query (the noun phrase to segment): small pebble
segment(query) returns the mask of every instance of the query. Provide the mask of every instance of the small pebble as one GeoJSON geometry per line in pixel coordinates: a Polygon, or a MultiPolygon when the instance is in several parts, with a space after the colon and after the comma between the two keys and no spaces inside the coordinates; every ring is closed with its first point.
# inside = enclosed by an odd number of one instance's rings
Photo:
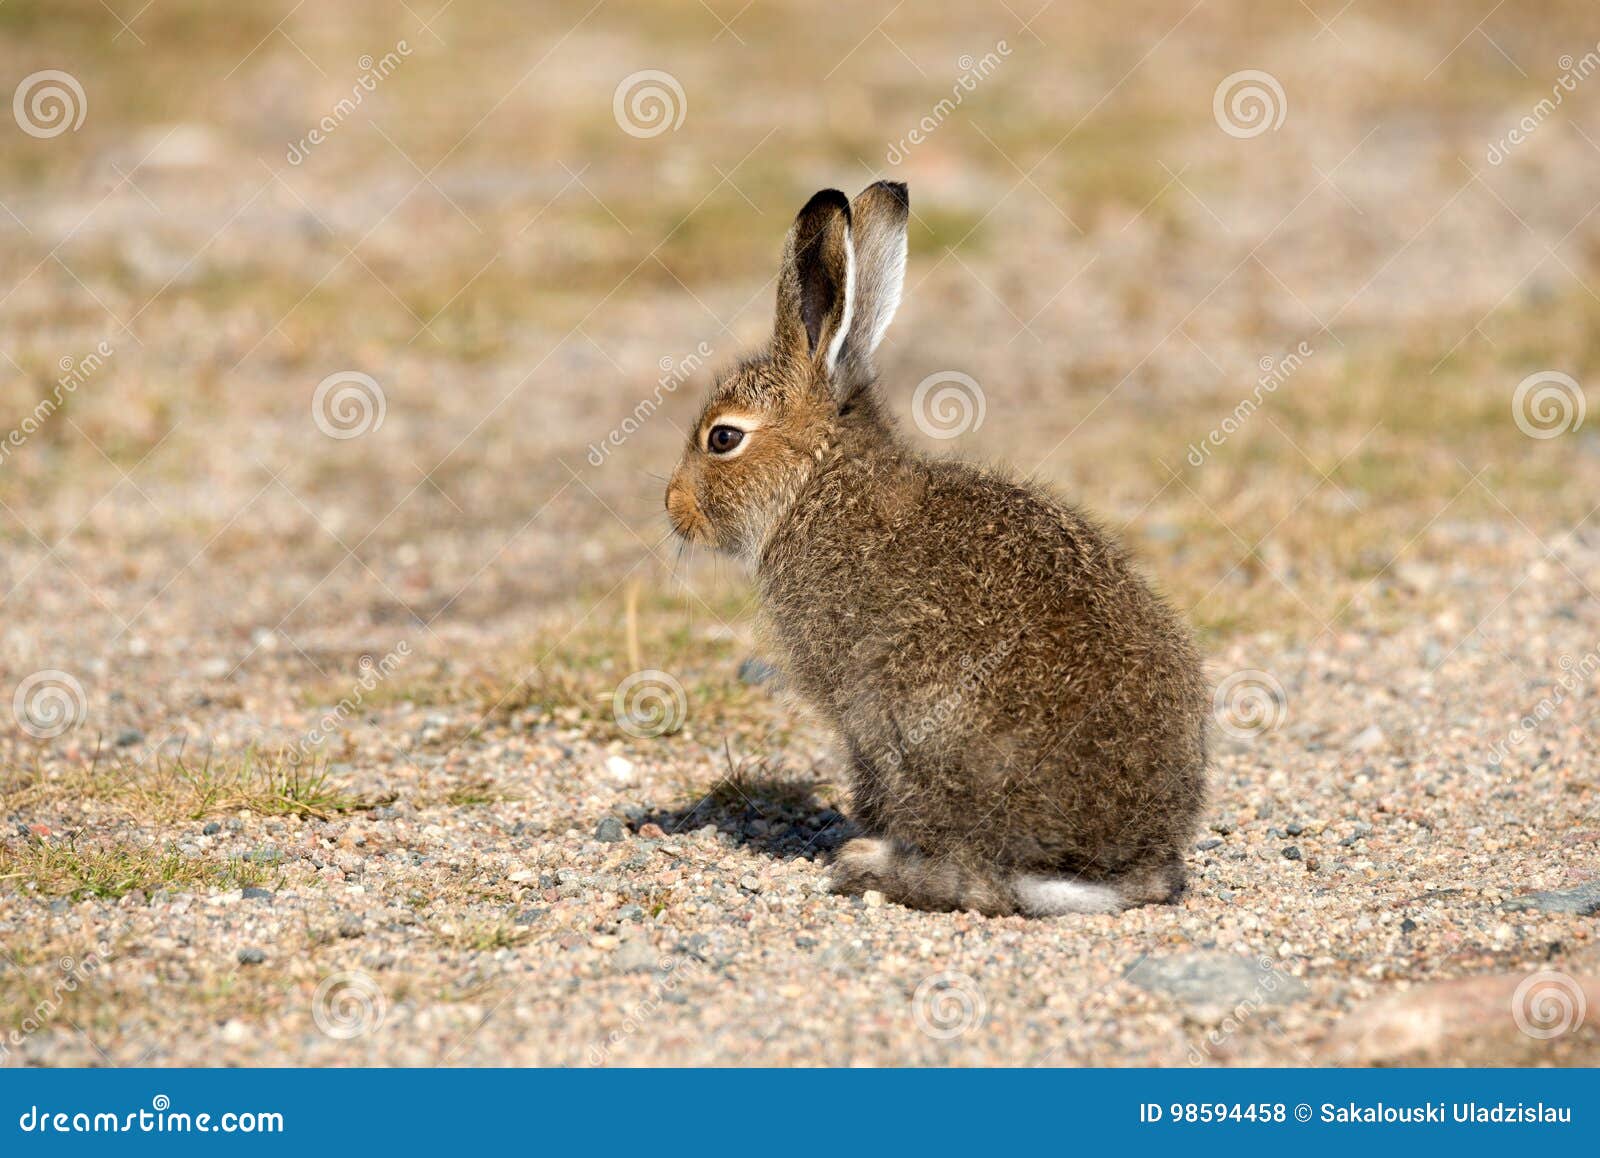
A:
{"type": "Polygon", "coordinates": [[[1346,745],[1347,750],[1361,752],[1372,751],[1382,747],[1386,741],[1385,733],[1375,724],[1371,724],[1353,737],[1346,745]]]}
{"type": "Polygon", "coordinates": [[[266,955],[263,950],[256,948],[246,948],[238,951],[237,958],[239,964],[247,966],[263,964],[266,960],[266,955]]]}
{"type": "Polygon", "coordinates": [[[613,967],[620,972],[629,973],[650,972],[657,967],[658,955],[645,938],[642,937],[623,942],[612,958],[613,967]]]}
{"type": "Polygon", "coordinates": [[[600,821],[594,833],[595,839],[604,842],[621,842],[624,838],[624,831],[621,821],[614,817],[607,816],[600,821]]]}

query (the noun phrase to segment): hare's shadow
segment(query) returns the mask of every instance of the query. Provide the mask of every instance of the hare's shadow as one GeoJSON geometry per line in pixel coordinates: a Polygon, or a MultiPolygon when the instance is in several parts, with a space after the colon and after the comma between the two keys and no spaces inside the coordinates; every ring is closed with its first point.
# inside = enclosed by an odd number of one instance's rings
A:
{"type": "Polygon", "coordinates": [[[831,786],[824,781],[764,769],[756,773],[735,772],[722,778],[698,799],[684,808],[644,810],[632,817],[634,829],[654,823],[669,837],[687,835],[710,824],[731,837],[736,846],[748,847],[779,859],[814,858],[827,853],[855,834],[855,826],[831,804],[817,794],[831,786]]]}

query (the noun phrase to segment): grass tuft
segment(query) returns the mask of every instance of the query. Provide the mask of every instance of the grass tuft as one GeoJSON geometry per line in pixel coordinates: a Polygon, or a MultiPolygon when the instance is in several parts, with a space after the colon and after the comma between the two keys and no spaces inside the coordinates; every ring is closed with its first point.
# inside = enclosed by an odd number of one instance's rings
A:
{"type": "Polygon", "coordinates": [[[33,889],[41,895],[77,901],[87,898],[117,899],[136,891],[150,892],[160,888],[186,890],[228,890],[267,884],[271,874],[269,868],[233,857],[219,865],[184,856],[175,847],[153,848],[119,843],[80,848],[73,842],[34,840],[17,845],[0,844],[0,882],[33,889]]]}

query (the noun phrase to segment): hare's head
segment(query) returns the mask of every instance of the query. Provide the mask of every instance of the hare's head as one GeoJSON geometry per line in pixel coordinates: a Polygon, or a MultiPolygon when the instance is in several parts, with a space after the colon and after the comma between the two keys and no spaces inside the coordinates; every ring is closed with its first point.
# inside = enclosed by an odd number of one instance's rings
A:
{"type": "Polygon", "coordinates": [[[875,377],[871,359],[898,305],[905,269],[908,199],[905,185],[882,181],[866,188],[852,203],[836,190],[819,191],[799,213],[788,235],[778,277],[776,321],[770,345],[720,378],[690,433],[687,448],[666,489],[666,508],[676,531],[685,538],[742,555],[758,550],[767,530],[837,442],[841,419],[863,403],[875,377]]]}

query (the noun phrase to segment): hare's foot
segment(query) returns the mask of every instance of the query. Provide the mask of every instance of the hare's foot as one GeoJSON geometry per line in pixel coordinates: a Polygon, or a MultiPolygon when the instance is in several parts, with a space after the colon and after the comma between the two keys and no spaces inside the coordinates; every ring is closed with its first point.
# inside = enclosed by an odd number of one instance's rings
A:
{"type": "Polygon", "coordinates": [[[953,859],[931,858],[901,842],[879,838],[857,838],[840,847],[832,863],[831,889],[836,893],[855,896],[872,889],[883,894],[887,899],[912,908],[934,911],[974,910],[990,916],[1009,915],[1017,910],[1010,886],[998,870],[953,859]]]}
{"type": "Polygon", "coordinates": [[[835,852],[831,863],[830,888],[834,893],[844,895],[859,895],[869,890],[884,891],[883,883],[893,864],[893,848],[891,842],[880,838],[858,837],[848,841],[835,852]]]}
{"type": "Polygon", "coordinates": [[[906,907],[933,911],[972,910],[990,916],[1020,914],[1039,917],[1072,914],[1112,913],[1145,904],[1169,902],[1183,889],[1183,865],[1177,858],[1137,868],[1106,880],[1013,872],[965,857],[930,857],[903,842],[882,838],[857,838],[844,844],[833,857],[831,887],[836,894],[859,895],[871,889],[906,907]]]}

